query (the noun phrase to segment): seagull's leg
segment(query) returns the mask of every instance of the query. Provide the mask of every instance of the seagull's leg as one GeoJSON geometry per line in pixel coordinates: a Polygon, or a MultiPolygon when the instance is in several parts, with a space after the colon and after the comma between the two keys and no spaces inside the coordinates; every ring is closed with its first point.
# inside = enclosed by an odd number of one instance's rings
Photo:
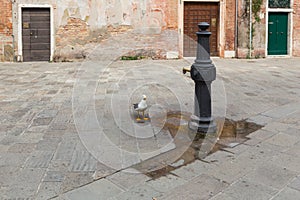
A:
{"type": "Polygon", "coordinates": [[[137,111],[138,115],[138,118],[135,120],[140,121],[141,119],[139,113],[139,111],[137,111]]]}
{"type": "Polygon", "coordinates": [[[148,120],[148,118],[145,118],[145,114],[144,113],[146,111],[143,111],[143,117],[144,120],[148,120]]]}

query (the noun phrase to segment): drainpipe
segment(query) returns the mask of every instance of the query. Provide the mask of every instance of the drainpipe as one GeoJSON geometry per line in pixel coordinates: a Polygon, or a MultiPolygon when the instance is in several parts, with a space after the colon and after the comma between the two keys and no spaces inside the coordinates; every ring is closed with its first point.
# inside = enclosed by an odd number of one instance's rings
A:
{"type": "Polygon", "coordinates": [[[12,35],[11,34],[12,38],[13,43],[12,41],[13,55],[13,62],[17,61],[16,60],[15,57],[15,38],[13,34],[12,35]]]}
{"type": "Polygon", "coordinates": [[[11,3],[12,20],[12,36],[11,34],[12,38],[12,42],[13,54],[13,62],[17,61],[16,60],[15,55],[15,42],[14,29],[13,31],[14,23],[13,25],[14,20],[13,5],[14,7],[15,0],[12,0],[11,3]]]}
{"type": "Polygon", "coordinates": [[[236,10],[235,17],[235,55],[236,53],[235,57],[238,57],[238,0],[236,0],[235,5],[236,10]]]}
{"type": "Polygon", "coordinates": [[[250,0],[250,10],[249,29],[250,29],[249,32],[249,56],[251,59],[252,55],[252,51],[251,53],[252,47],[252,0],[250,0]]]}

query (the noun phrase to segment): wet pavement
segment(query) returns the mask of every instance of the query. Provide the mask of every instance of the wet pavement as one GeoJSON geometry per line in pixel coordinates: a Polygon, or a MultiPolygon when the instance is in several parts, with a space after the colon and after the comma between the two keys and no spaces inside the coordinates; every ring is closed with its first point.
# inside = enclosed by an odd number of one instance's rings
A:
{"type": "Polygon", "coordinates": [[[247,135],[248,140],[231,140],[231,144],[212,154],[207,154],[218,140],[217,136],[207,138],[208,142],[199,149],[203,159],[183,159],[182,155],[187,151],[194,151],[190,147],[193,139],[186,129],[188,118],[184,117],[177,118],[169,114],[178,111],[189,117],[193,109],[193,83],[188,74],[184,76],[181,71],[183,67],[189,66],[192,60],[152,60],[124,61],[116,59],[125,50],[115,50],[110,46],[103,52],[103,46],[99,46],[85,62],[63,63],[0,63],[0,124],[0,199],[131,199],[238,199],[297,199],[300,195],[300,82],[298,58],[282,58],[243,60],[213,58],[217,68],[218,78],[213,87],[214,116],[223,119],[227,118],[236,121],[242,120],[263,126],[262,128],[247,135]],[[147,94],[149,107],[147,113],[150,117],[149,121],[142,123],[135,122],[132,104],[138,102],[142,94],[147,94]],[[156,176],[151,176],[151,172],[166,167],[173,168],[156,176]],[[169,130],[170,125],[177,128],[169,130]]]}

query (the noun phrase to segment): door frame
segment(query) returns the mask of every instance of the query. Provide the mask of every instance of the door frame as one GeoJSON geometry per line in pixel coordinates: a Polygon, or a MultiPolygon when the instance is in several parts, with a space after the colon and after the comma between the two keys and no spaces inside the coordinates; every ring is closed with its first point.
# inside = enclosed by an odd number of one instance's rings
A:
{"type": "Polygon", "coordinates": [[[179,43],[179,47],[180,55],[184,56],[183,55],[184,39],[184,3],[187,2],[193,2],[202,3],[206,2],[215,3],[219,3],[219,23],[218,28],[217,26],[219,33],[218,31],[217,42],[218,46],[217,48],[219,53],[219,57],[222,57],[224,53],[223,51],[225,42],[224,20],[222,19],[224,19],[225,11],[226,7],[225,7],[223,2],[219,0],[179,0],[178,19],[178,23],[179,43]]]}
{"type": "Polygon", "coordinates": [[[22,33],[22,8],[49,8],[50,10],[50,56],[49,60],[52,61],[53,61],[54,48],[55,46],[54,41],[55,43],[54,36],[54,29],[53,22],[54,24],[53,13],[53,6],[49,4],[22,4],[18,5],[18,57],[19,55],[18,61],[23,61],[23,52],[22,33]]]}
{"type": "MultiPolygon", "coordinates": [[[[266,57],[291,57],[293,54],[293,40],[292,42],[293,34],[293,30],[292,26],[293,22],[293,8],[268,8],[269,2],[268,0],[266,2],[266,8],[267,6],[266,13],[266,30],[265,35],[266,33],[265,49],[265,53],[266,57]],[[287,55],[268,55],[268,41],[269,37],[268,33],[269,33],[268,27],[269,15],[270,12],[275,13],[273,12],[283,13],[287,13],[288,15],[288,23],[287,44],[287,55]]],[[[292,7],[294,1],[292,0],[290,2],[292,7]]]]}

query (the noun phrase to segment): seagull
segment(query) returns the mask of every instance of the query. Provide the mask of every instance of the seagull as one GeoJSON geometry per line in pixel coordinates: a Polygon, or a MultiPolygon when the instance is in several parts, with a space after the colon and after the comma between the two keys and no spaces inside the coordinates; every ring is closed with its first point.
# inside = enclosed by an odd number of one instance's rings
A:
{"type": "Polygon", "coordinates": [[[142,112],[143,116],[143,120],[148,120],[148,118],[145,118],[145,117],[144,113],[147,108],[146,99],[146,95],[143,95],[142,98],[142,100],[138,103],[133,104],[135,112],[136,110],[138,114],[138,118],[135,120],[139,121],[141,120],[140,116],[140,112],[142,112]]]}

